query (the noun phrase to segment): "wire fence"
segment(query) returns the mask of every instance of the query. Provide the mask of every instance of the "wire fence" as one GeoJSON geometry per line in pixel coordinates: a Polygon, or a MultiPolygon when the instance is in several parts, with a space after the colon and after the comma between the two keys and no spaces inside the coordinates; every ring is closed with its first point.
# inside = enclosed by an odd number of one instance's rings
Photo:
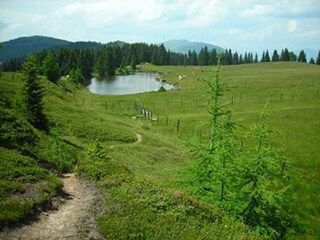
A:
{"type": "MultiPolygon", "coordinates": [[[[125,99],[127,98],[118,98],[110,100],[104,100],[95,101],[90,98],[80,97],[74,92],[72,92],[73,99],[80,105],[88,107],[98,107],[103,109],[110,114],[135,115],[141,118],[144,118],[154,123],[168,128],[169,131],[175,131],[179,134],[183,134],[190,137],[196,135],[204,137],[208,136],[207,131],[205,127],[196,128],[196,123],[192,116],[186,117],[186,115],[190,114],[194,116],[198,116],[205,115],[211,104],[211,100],[204,96],[197,99],[182,98],[178,99],[161,101],[149,101],[146,103],[125,99]]],[[[271,103],[288,103],[303,102],[309,100],[320,98],[320,93],[319,89],[311,89],[307,91],[299,91],[272,93],[268,95],[252,96],[244,95],[240,93],[222,97],[220,100],[220,104],[226,104],[231,107],[237,105],[251,105],[271,103]]],[[[198,119],[202,117],[197,117],[198,119]]]]}

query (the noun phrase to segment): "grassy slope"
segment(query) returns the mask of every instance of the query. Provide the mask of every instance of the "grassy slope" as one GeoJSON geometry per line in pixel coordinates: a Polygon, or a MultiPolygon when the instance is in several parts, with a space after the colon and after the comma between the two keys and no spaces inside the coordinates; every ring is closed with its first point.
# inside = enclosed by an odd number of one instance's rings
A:
{"type": "MultiPolygon", "coordinates": [[[[39,167],[38,162],[49,162],[57,167],[54,172],[72,169],[73,164],[77,164],[76,172],[97,182],[106,193],[106,211],[99,220],[102,233],[112,239],[131,238],[147,238],[166,239],[179,236],[185,239],[189,237],[218,238],[228,239],[235,237],[241,239],[256,238],[247,227],[230,219],[212,205],[202,203],[181,191],[177,190],[179,174],[186,166],[186,149],[184,145],[184,140],[158,130],[148,121],[144,119],[131,119],[137,113],[132,109],[132,105],[125,107],[125,102],[114,101],[114,107],[110,106],[106,109],[105,101],[110,101],[109,98],[92,95],[82,88],[78,88],[63,80],[57,86],[42,79],[42,83],[46,90],[45,105],[45,111],[48,116],[51,127],[51,133],[47,135],[36,130],[23,121],[13,109],[7,106],[7,110],[16,119],[12,122],[20,122],[39,138],[34,145],[25,144],[26,152],[12,139],[4,139],[1,143],[4,147],[0,149],[1,164],[0,173],[2,183],[1,187],[0,211],[3,225],[19,220],[29,214],[42,200],[41,196],[25,190],[43,182],[39,179],[59,180],[52,173],[39,167]],[[30,178],[32,174],[27,171],[31,167],[35,171],[39,171],[42,175],[30,181],[25,182],[16,176],[8,177],[18,169],[30,178]],[[24,209],[23,194],[27,192],[33,198],[24,209]],[[67,166],[62,164],[71,159],[66,154],[70,148],[74,158],[67,166]],[[24,162],[29,162],[23,165],[13,159],[17,154],[24,162]],[[14,213],[14,208],[20,212],[14,219],[10,219],[10,213],[14,213]],[[134,143],[138,140],[136,133],[142,134],[143,140],[140,144],[134,143]],[[15,184],[17,190],[8,192],[7,188],[15,184]],[[17,199],[21,207],[17,208],[13,199],[17,199]],[[3,159],[8,163],[3,165],[3,159]],[[25,154],[32,155],[26,158],[25,154]]],[[[21,85],[20,74],[15,74],[5,73],[1,79],[2,90],[1,94],[7,104],[12,106],[16,90],[21,85]]],[[[47,200],[60,188],[61,184],[50,190],[47,200]]],[[[1,118],[1,127],[5,128],[7,120],[1,118]]],[[[19,130],[14,134],[18,135],[24,132],[19,130]]],[[[51,186],[49,181],[45,186],[51,186]]]]}
{"type": "MultiPolygon", "coordinates": [[[[224,218],[222,222],[226,229],[212,223],[220,213],[216,213],[213,206],[198,202],[187,194],[187,190],[179,189],[182,182],[188,181],[187,171],[189,163],[189,153],[185,143],[191,134],[199,134],[199,127],[204,125],[208,121],[207,108],[208,102],[205,85],[199,79],[212,76],[212,67],[157,67],[150,65],[143,65],[142,70],[161,72],[164,78],[173,83],[178,82],[178,75],[187,75],[186,80],[180,81],[181,90],[162,93],[151,93],[123,96],[100,96],[91,94],[81,88],[76,89],[63,80],[59,87],[47,83],[46,111],[53,126],[52,132],[66,143],[72,143],[78,151],[78,172],[99,180],[101,186],[107,190],[107,210],[99,221],[103,234],[116,238],[121,236],[148,237],[152,234],[161,238],[168,238],[174,236],[218,236],[222,238],[245,237],[249,232],[240,224],[230,224],[230,220],[224,218]],[[159,122],[154,122],[141,118],[131,118],[138,114],[132,107],[136,101],[153,111],[154,115],[159,115],[159,122]],[[88,157],[87,150],[95,147],[94,140],[100,141],[106,154],[111,156],[111,160],[88,157]],[[133,144],[137,140],[136,133],[143,135],[143,141],[138,144],[133,144]],[[214,220],[200,217],[210,212],[214,215],[214,220]],[[180,132],[176,132],[177,119],[180,119],[180,132]],[[159,225],[159,213],[163,220],[159,225]]],[[[290,163],[287,168],[291,175],[290,183],[293,187],[290,193],[291,203],[296,209],[307,232],[303,237],[317,238],[320,234],[319,226],[315,223],[320,222],[319,213],[319,166],[320,152],[318,147],[320,142],[319,129],[320,96],[318,90],[320,86],[320,70],[319,66],[296,63],[271,63],[223,67],[222,78],[233,86],[233,91],[225,95],[225,101],[231,103],[234,119],[247,128],[268,101],[269,124],[281,133],[274,138],[274,145],[284,149],[290,163]]],[[[11,77],[7,75],[1,80],[7,87],[6,93],[11,99],[18,84],[18,79],[10,81],[11,77]]],[[[203,134],[207,132],[203,126],[203,134]]]]}
{"type": "MultiPolygon", "coordinates": [[[[304,236],[315,237],[320,235],[319,222],[320,206],[318,202],[320,189],[319,184],[320,152],[319,148],[320,138],[318,134],[320,127],[319,123],[320,115],[320,70],[319,66],[297,63],[266,63],[234,66],[222,66],[222,80],[229,82],[232,87],[232,92],[227,93],[224,101],[230,103],[234,119],[238,124],[248,128],[256,119],[258,113],[268,104],[269,125],[280,132],[272,139],[274,146],[284,150],[289,162],[285,169],[290,173],[289,183],[292,187],[290,191],[290,202],[295,210],[305,232],[304,236]]],[[[103,105],[107,101],[109,106],[107,111],[112,112],[111,105],[117,105],[120,100],[122,108],[116,109],[114,114],[120,114],[123,109],[131,107],[134,101],[140,103],[152,111],[154,115],[159,116],[159,122],[139,122],[139,127],[148,132],[152,131],[153,142],[161,147],[163,141],[167,143],[174,142],[178,151],[176,155],[180,155],[182,159],[188,158],[183,151],[179,154],[179,150],[185,149],[184,143],[176,139],[176,128],[177,120],[180,119],[180,139],[186,139],[193,134],[199,134],[198,126],[204,126],[208,121],[208,99],[206,93],[206,85],[200,80],[212,76],[212,67],[176,67],[168,66],[158,67],[150,65],[142,65],[142,71],[157,71],[161,73],[163,78],[172,83],[178,82],[183,90],[164,93],[150,93],[117,97],[100,97],[97,103],[103,105]],[[186,80],[178,81],[178,75],[187,75],[186,80]]],[[[130,168],[137,173],[168,185],[176,181],[183,181],[184,175],[178,174],[183,170],[185,165],[184,161],[175,160],[176,165],[169,164],[165,160],[166,151],[160,151],[163,156],[160,162],[149,156],[149,161],[143,161],[144,157],[141,153],[137,159],[132,161],[126,160],[130,168]]],[[[202,133],[206,135],[205,126],[202,133]]],[[[122,155],[119,159],[126,159],[122,155]]]]}
{"type": "MultiPolygon", "coordinates": [[[[269,125],[274,129],[278,130],[279,134],[274,137],[273,142],[275,146],[284,150],[289,162],[287,169],[291,175],[290,183],[293,187],[290,191],[290,201],[297,212],[307,236],[311,237],[320,236],[320,229],[318,223],[320,219],[320,206],[319,202],[320,182],[319,174],[320,170],[320,151],[319,147],[320,141],[320,127],[319,123],[320,117],[320,66],[295,63],[270,63],[266,64],[256,64],[236,66],[222,66],[222,79],[229,82],[233,89],[225,97],[225,101],[230,103],[235,121],[242,126],[249,127],[254,121],[257,115],[268,102],[269,125]]],[[[193,133],[193,125],[203,125],[207,120],[206,108],[207,100],[204,95],[205,85],[196,79],[200,77],[210,77],[211,68],[201,67],[155,67],[148,65],[143,70],[153,70],[161,72],[171,72],[163,77],[175,83],[179,75],[186,74],[188,79],[180,82],[183,90],[171,97],[168,93],[164,102],[156,97],[148,98],[147,94],[140,99],[152,108],[152,103],[156,102],[154,109],[161,116],[167,116],[173,120],[180,119],[185,137],[193,133]]],[[[174,130],[174,120],[171,124],[174,130]]]]}

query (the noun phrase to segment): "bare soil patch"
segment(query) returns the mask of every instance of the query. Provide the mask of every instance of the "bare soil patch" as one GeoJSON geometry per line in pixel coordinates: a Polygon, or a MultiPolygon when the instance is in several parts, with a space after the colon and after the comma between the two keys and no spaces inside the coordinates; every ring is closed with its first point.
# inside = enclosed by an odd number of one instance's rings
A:
{"type": "Polygon", "coordinates": [[[51,210],[47,212],[43,212],[39,215],[38,220],[30,224],[17,227],[13,229],[4,229],[4,231],[0,232],[0,239],[26,239],[30,240],[43,239],[103,239],[97,230],[95,218],[96,205],[98,201],[102,201],[103,198],[98,196],[96,189],[92,183],[80,179],[73,174],[66,174],[61,177],[64,183],[63,192],[65,193],[64,198],[58,199],[52,204],[56,206],[56,210],[51,210]]]}

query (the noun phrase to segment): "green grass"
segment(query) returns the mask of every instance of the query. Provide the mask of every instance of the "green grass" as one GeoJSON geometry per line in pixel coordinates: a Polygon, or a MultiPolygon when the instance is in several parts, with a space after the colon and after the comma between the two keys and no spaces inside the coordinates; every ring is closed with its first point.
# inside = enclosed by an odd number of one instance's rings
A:
{"type": "Polygon", "coordinates": [[[55,195],[57,190],[62,187],[62,182],[47,170],[39,167],[36,161],[29,157],[21,155],[17,150],[11,150],[0,147],[0,158],[1,162],[0,169],[0,226],[8,225],[8,224],[20,221],[28,216],[38,208],[36,207],[41,207],[49,201],[51,197],[55,195]]]}
{"type": "MultiPolygon", "coordinates": [[[[103,96],[91,94],[84,88],[75,86],[64,79],[57,86],[42,79],[47,93],[45,99],[45,111],[49,118],[51,129],[50,135],[45,135],[30,127],[11,110],[16,89],[21,84],[17,73],[12,81],[11,73],[4,74],[1,80],[1,105],[11,121],[1,118],[1,122],[13,122],[20,128],[12,127],[8,134],[8,138],[17,140],[0,142],[2,146],[24,154],[30,152],[35,153],[35,160],[43,159],[56,164],[60,170],[70,170],[77,163],[77,173],[96,181],[106,194],[106,211],[98,221],[102,234],[112,239],[127,238],[168,239],[176,237],[191,239],[246,239],[246,235],[258,238],[244,226],[230,219],[212,206],[197,199],[189,193],[190,179],[191,154],[187,143],[192,135],[202,135],[204,140],[207,136],[208,110],[208,90],[201,78],[211,79],[213,67],[190,66],[186,67],[158,66],[148,64],[140,66],[142,71],[157,71],[170,83],[180,82],[181,91],[156,92],[121,96],[103,96]],[[159,116],[158,121],[152,121],[136,116],[140,114],[133,108],[135,102],[143,105],[152,111],[154,116],[159,116]],[[103,157],[99,157],[100,153],[94,151],[97,141],[102,147],[103,157]],[[34,144],[25,141],[26,136],[34,136],[34,144]],[[142,142],[136,144],[137,134],[142,135],[142,142]],[[188,75],[184,81],[177,80],[179,75],[188,75]],[[181,199],[176,199],[176,193],[182,194],[181,199]],[[177,120],[181,127],[177,133],[177,120]],[[221,223],[214,220],[221,217],[221,223]],[[58,152],[60,157],[54,157],[58,152]]],[[[239,126],[237,132],[240,137],[244,130],[251,125],[267,103],[268,123],[272,129],[280,131],[272,140],[273,146],[283,149],[288,161],[286,171],[290,176],[288,182],[292,187],[289,192],[289,203],[296,213],[304,231],[293,237],[300,238],[316,239],[320,237],[320,207],[319,203],[320,183],[319,173],[320,167],[320,130],[320,66],[291,62],[289,63],[268,63],[233,66],[222,66],[221,79],[230,83],[232,90],[223,97],[223,101],[230,104],[234,120],[239,126]]],[[[0,188],[8,197],[23,193],[28,188],[15,180],[7,184],[0,184],[0,188]]],[[[19,211],[24,212],[24,204],[19,211]]]]}
{"type": "Polygon", "coordinates": [[[111,239],[213,239],[255,239],[259,238],[247,229],[241,223],[233,221],[224,216],[222,212],[213,205],[201,202],[196,199],[186,195],[182,190],[173,190],[169,191],[146,182],[133,181],[132,179],[120,177],[110,180],[106,179],[104,186],[107,190],[106,205],[106,210],[104,214],[98,222],[103,235],[111,239]]]}
{"type": "MultiPolygon", "coordinates": [[[[280,134],[275,134],[272,140],[274,147],[283,149],[288,161],[286,169],[290,176],[289,183],[292,187],[290,191],[289,201],[297,214],[300,223],[305,231],[304,236],[312,238],[320,235],[319,222],[320,205],[317,200],[319,196],[319,166],[320,152],[319,148],[320,140],[319,132],[320,128],[319,122],[320,118],[320,70],[319,66],[297,63],[270,63],[268,64],[256,64],[236,66],[222,66],[222,79],[230,83],[232,90],[224,96],[224,102],[229,103],[233,113],[233,117],[237,124],[247,128],[255,121],[257,116],[267,104],[268,122],[271,128],[277,130],[280,134]]],[[[212,77],[212,67],[179,67],[143,65],[142,71],[157,71],[162,73],[163,77],[172,83],[178,82],[178,75],[187,75],[186,80],[180,81],[181,90],[162,93],[149,93],[117,97],[101,97],[101,106],[104,101],[114,102],[123,101],[123,108],[130,107],[134,101],[140,103],[152,111],[154,115],[159,116],[159,122],[153,122],[137,120],[137,124],[147,137],[150,131],[153,135],[144,144],[148,146],[149,141],[158,144],[160,150],[162,141],[156,139],[165,139],[167,144],[178,145],[173,156],[174,162],[166,161],[166,151],[162,151],[163,158],[159,161],[155,161],[151,155],[145,156],[146,149],[142,149],[143,145],[133,147],[138,150],[133,153],[138,156],[131,161],[127,160],[128,166],[134,171],[148,178],[166,185],[182,181],[184,176],[178,173],[184,170],[187,162],[177,160],[177,155],[185,159],[189,157],[183,153],[188,151],[178,138],[187,140],[192,134],[200,134],[199,128],[204,130],[202,134],[206,135],[205,125],[208,121],[208,98],[206,94],[206,86],[200,79],[212,77]],[[176,126],[178,118],[180,122],[180,132],[176,134],[176,126]],[[143,161],[145,157],[149,161],[143,161]]],[[[128,154],[129,149],[126,148],[115,155],[128,154]]],[[[240,126],[239,135],[243,131],[240,126]]],[[[112,114],[112,110],[108,109],[109,113],[112,114]]],[[[118,115],[121,108],[116,111],[118,115]]]]}

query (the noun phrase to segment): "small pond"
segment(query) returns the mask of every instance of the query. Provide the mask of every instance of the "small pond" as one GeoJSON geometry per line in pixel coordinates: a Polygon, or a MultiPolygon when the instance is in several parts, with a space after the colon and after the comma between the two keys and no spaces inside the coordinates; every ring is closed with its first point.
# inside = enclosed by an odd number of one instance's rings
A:
{"type": "Polygon", "coordinates": [[[162,83],[156,80],[158,74],[154,73],[138,72],[133,74],[116,76],[111,78],[106,78],[102,80],[97,79],[92,77],[91,81],[87,87],[89,91],[96,94],[107,95],[121,95],[141,93],[145,92],[158,91],[162,85],[166,90],[174,89],[172,85],[166,83],[162,83]]]}

